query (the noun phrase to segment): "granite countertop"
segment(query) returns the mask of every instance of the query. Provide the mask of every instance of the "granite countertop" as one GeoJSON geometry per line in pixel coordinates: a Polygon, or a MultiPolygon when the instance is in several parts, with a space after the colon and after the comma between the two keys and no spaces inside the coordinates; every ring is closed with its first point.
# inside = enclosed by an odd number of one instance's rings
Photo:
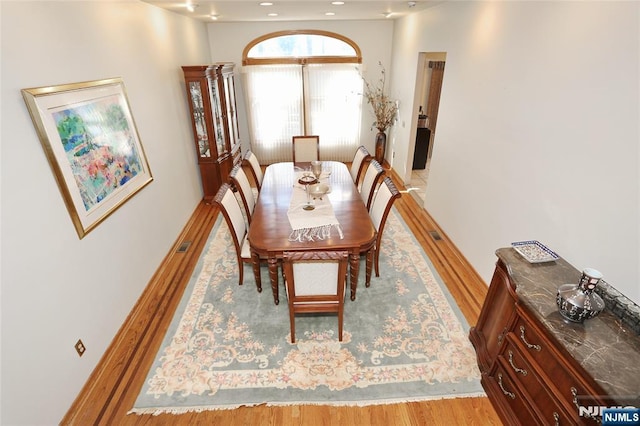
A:
{"type": "Polygon", "coordinates": [[[635,401],[636,407],[640,398],[640,336],[627,326],[607,308],[594,318],[586,320],[581,324],[567,321],[560,315],[556,303],[557,290],[560,285],[568,283],[578,284],[582,273],[562,258],[552,262],[531,264],[512,248],[498,248],[496,255],[507,267],[509,275],[515,285],[521,304],[525,305],[550,332],[556,339],[617,403],[628,405],[630,399],[635,401]]]}

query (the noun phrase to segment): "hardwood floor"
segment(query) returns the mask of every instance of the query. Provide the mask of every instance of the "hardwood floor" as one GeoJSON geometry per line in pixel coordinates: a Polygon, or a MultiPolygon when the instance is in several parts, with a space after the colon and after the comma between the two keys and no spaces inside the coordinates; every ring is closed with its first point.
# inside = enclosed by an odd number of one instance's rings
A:
{"type": "MultiPolygon", "coordinates": [[[[166,331],[218,213],[214,207],[201,203],[186,226],[100,362],[62,421],[61,425],[216,425],[320,425],[329,424],[372,425],[501,425],[500,421],[487,397],[451,399],[362,407],[305,406],[273,407],[244,407],[234,410],[222,410],[176,415],[127,415],[135,400],[166,331]],[[186,242],[190,242],[189,248],[182,253],[178,248],[186,242]]],[[[475,324],[487,291],[486,285],[424,209],[408,193],[392,170],[387,172],[404,195],[394,204],[423,247],[452,294],[470,325],[475,324]]]]}

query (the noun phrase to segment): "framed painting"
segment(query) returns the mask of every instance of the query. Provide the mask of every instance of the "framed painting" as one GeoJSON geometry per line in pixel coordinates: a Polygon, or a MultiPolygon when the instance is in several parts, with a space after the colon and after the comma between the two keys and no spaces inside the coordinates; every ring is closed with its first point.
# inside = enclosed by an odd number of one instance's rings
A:
{"type": "Polygon", "coordinates": [[[81,239],[129,199],[153,180],[151,172],[133,119],[122,78],[108,79],[46,87],[23,89],[22,94],[61,193],[78,235],[81,239]]]}

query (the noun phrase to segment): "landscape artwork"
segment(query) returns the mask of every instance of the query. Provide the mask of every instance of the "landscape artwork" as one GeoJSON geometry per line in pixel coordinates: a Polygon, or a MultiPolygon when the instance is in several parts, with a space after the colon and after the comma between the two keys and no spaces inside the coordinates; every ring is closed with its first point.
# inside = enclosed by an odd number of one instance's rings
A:
{"type": "Polygon", "coordinates": [[[119,188],[125,185],[142,170],[140,159],[134,143],[132,133],[118,97],[112,96],[82,106],[66,109],[53,114],[59,136],[81,196],[85,209],[88,211],[119,188]]]}
{"type": "Polygon", "coordinates": [[[122,79],[114,78],[58,86],[23,89],[22,93],[47,158],[78,236],[82,238],[153,179],[132,115],[122,79]]]}

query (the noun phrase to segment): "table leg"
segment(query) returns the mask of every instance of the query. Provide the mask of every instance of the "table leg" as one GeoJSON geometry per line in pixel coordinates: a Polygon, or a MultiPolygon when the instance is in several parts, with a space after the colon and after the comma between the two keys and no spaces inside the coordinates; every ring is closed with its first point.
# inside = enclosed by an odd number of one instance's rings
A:
{"type": "Polygon", "coordinates": [[[359,271],[360,257],[359,252],[350,254],[350,282],[351,294],[350,298],[353,302],[356,297],[356,292],[358,275],[359,271]]]}
{"type": "Polygon", "coordinates": [[[268,259],[269,274],[270,278],[273,295],[274,299],[274,303],[277,305],[279,304],[278,285],[278,261],[276,257],[271,257],[271,255],[268,259]]]}
{"type": "Polygon", "coordinates": [[[253,271],[255,280],[256,282],[258,292],[262,291],[261,281],[260,260],[259,255],[255,252],[252,251],[251,254],[253,271]]]}

